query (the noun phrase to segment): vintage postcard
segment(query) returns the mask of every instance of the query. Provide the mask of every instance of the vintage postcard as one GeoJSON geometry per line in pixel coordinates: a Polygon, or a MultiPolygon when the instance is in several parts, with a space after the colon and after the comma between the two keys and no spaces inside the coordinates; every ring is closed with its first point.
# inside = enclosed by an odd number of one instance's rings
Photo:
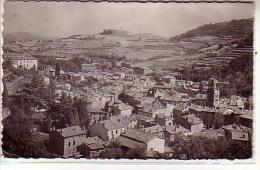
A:
{"type": "Polygon", "coordinates": [[[125,3],[101,2],[29,1],[7,1],[3,5],[3,26],[2,67],[3,73],[2,84],[2,157],[7,158],[38,158],[105,159],[148,160],[152,159],[169,160],[250,160],[253,156],[254,119],[253,80],[254,51],[253,47],[254,33],[254,2],[248,1],[217,3],[178,3],[174,2],[166,3],[149,3],[129,2],[125,3]]]}

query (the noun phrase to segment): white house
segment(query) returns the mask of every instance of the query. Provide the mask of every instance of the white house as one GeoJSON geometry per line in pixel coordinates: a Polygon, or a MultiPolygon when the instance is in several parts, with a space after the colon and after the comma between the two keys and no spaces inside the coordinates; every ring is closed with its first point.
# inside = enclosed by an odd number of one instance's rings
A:
{"type": "Polygon", "coordinates": [[[97,136],[106,141],[112,140],[116,138],[129,129],[134,128],[137,126],[137,120],[132,117],[132,116],[127,118],[121,115],[117,115],[119,116],[113,116],[109,118],[111,119],[100,121],[94,124],[90,127],[90,136],[97,136]]]}
{"type": "Polygon", "coordinates": [[[127,104],[123,103],[120,103],[116,105],[115,106],[113,110],[114,114],[121,115],[127,117],[132,115],[133,107],[127,104]]]}
{"type": "Polygon", "coordinates": [[[20,67],[24,69],[24,68],[29,70],[33,68],[35,68],[36,71],[38,67],[38,59],[34,58],[35,57],[25,56],[11,56],[7,58],[11,60],[14,67],[16,68],[20,68],[20,67]]]}

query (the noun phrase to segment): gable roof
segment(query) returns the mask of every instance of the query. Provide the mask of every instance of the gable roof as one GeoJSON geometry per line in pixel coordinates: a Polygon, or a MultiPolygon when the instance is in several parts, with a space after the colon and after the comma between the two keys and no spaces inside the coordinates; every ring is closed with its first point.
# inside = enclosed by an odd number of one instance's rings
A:
{"type": "Polygon", "coordinates": [[[120,142],[120,145],[130,148],[137,148],[144,147],[145,145],[145,143],[131,139],[132,138],[128,138],[125,136],[120,136],[116,138],[116,140],[119,144],[120,142]]]}
{"type": "Polygon", "coordinates": [[[130,139],[140,142],[146,143],[153,139],[154,138],[155,138],[157,137],[151,134],[140,130],[134,129],[130,129],[127,131],[125,132],[127,133],[120,135],[130,139]]]}
{"type": "Polygon", "coordinates": [[[126,127],[129,122],[128,119],[123,116],[119,115],[117,116],[112,116],[110,119],[101,121],[100,122],[107,130],[120,129],[126,127]]]}
{"type": "Polygon", "coordinates": [[[124,110],[133,109],[133,107],[129,105],[124,103],[119,103],[121,104],[118,104],[117,108],[120,110],[124,110]]]}
{"type": "Polygon", "coordinates": [[[164,131],[163,130],[163,129],[160,125],[157,125],[153,126],[144,128],[144,131],[149,133],[152,134],[160,132],[164,131]]]}
{"type": "Polygon", "coordinates": [[[55,130],[59,133],[59,134],[65,138],[72,137],[72,136],[76,136],[85,134],[87,133],[78,126],[71,126],[73,127],[69,127],[55,130]]]}
{"type": "Polygon", "coordinates": [[[88,148],[92,150],[96,150],[103,149],[105,148],[103,144],[98,143],[94,143],[86,146],[88,147],[88,148]]]}
{"type": "Polygon", "coordinates": [[[96,136],[94,137],[89,137],[85,139],[85,141],[86,145],[95,144],[93,143],[98,143],[102,144],[105,142],[103,140],[96,136]]]}

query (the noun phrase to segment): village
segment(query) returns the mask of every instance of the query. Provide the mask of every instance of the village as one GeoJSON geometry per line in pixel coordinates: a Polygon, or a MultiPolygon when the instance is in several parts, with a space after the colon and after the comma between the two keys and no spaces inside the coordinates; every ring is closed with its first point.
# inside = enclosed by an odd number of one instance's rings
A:
{"type": "MultiPolygon", "coordinates": [[[[193,137],[217,141],[228,141],[245,146],[251,146],[252,140],[253,108],[252,97],[244,97],[236,95],[224,96],[220,92],[224,85],[228,87],[228,82],[222,82],[213,77],[199,82],[183,79],[181,73],[143,67],[132,66],[125,61],[94,60],[90,58],[82,63],[79,71],[63,70],[59,64],[60,60],[56,60],[55,66],[41,64],[38,59],[27,54],[21,55],[6,54],[5,60],[10,62],[4,71],[4,83],[8,96],[15,103],[3,105],[3,120],[7,119],[14,114],[13,104],[21,103],[20,109],[32,112],[30,116],[36,123],[29,129],[33,134],[37,134],[46,140],[48,144],[47,149],[55,157],[74,158],[165,158],[190,159],[189,154],[184,151],[177,152],[175,146],[179,139],[190,141],[193,137]],[[42,81],[43,87],[36,84],[42,81]],[[47,90],[42,93],[41,88],[47,90]],[[47,100],[43,97],[47,93],[47,100]],[[23,85],[27,83],[31,86],[23,85]],[[35,100],[36,95],[39,99],[35,100]],[[29,108],[24,106],[28,104],[29,108]]],[[[242,53],[251,53],[250,48],[243,48],[242,53]]]]}

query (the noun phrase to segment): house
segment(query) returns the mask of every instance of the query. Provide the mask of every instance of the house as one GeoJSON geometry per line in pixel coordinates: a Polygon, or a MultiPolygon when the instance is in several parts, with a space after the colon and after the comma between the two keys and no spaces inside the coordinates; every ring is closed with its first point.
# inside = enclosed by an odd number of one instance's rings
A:
{"type": "Polygon", "coordinates": [[[97,158],[100,154],[103,150],[104,152],[105,146],[105,142],[98,137],[94,136],[96,137],[90,137],[86,138],[84,143],[77,148],[79,150],[80,154],[84,156],[84,157],[91,158],[97,158]]]}
{"type": "Polygon", "coordinates": [[[253,114],[251,110],[245,110],[242,112],[243,114],[238,116],[238,121],[240,125],[250,128],[252,128],[253,122],[253,114]]]}
{"type": "Polygon", "coordinates": [[[179,104],[173,108],[173,116],[176,117],[180,116],[187,115],[189,111],[189,105],[186,103],[181,103],[183,104],[179,104]]]}
{"type": "Polygon", "coordinates": [[[96,63],[92,63],[88,64],[89,63],[85,63],[81,65],[83,73],[84,72],[92,72],[96,70],[97,70],[97,64],[96,63]]]}
{"type": "Polygon", "coordinates": [[[163,127],[173,125],[173,119],[174,121],[173,116],[174,115],[168,116],[164,115],[166,114],[161,113],[159,114],[157,114],[154,120],[155,122],[156,123],[160,125],[161,126],[165,126],[163,127]]]}
{"type": "Polygon", "coordinates": [[[226,136],[225,135],[224,129],[220,128],[222,129],[206,129],[200,132],[197,132],[193,133],[193,136],[199,136],[204,137],[206,138],[215,140],[222,139],[226,136]]]}
{"type": "Polygon", "coordinates": [[[176,80],[176,78],[174,76],[168,75],[169,76],[165,76],[162,78],[162,82],[164,82],[172,85],[175,86],[176,80]]]}
{"type": "Polygon", "coordinates": [[[137,114],[140,115],[150,117],[154,119],[155,118],[157,114],[161,113],[161,109],[162,110],[165,108],[167,108],[159,102],[154,102],[150,104],[151,103],[148,103],[143,104],[143,106],[139,109],[137,110],[137,114]]]}
{"type": "Polygon", "coordinates": [[[232,140],[238,142],[246,143],[250,141],[251,139],[250,134],[250,130],[248,128],[234,124],[230,125],[223,126],[223,128],[225,132],[225,137],[230,140],[232,140]]]}
{"type": "Polygon", "coordinates": [[[68,127],[60,129],[57,129],[57,130],[50,133],[49,137],[50,151],[61,156],[66,157],[74,156],[79,154],[78,150],[77,152],[77,147],[79,146],[85,141],[86,137],[86,131],[78,126],[74,126],[72,127],[68,127]]]}
{"type": "Polygon", "coordinates": [[[123,103],[118,103],[120,104],[115,104],[114,108],[113,109],[114,114],[117,115],[121,115],[127,117],[132,115],[132,112],[134,108],[131,106],[127,104],[123,103]]]}
{"type": "Polygon", "coordinates": [[[176,132],[176,125],[170,125],[172,126],[167,126],[164,130],[164,138],[167,142],[174,141],[175,136],[176,132]]]}
{"type": "Polygon", "coordinates": [[[235,108],[229,108],[225,110],[227,111],[222,112],[222,114],[224,118],[224,125],[230,125],[235,123],[239,123],[238,120],[239,122],[239,118],[238,118],[241,114],[242,116],[241,110],[237,109],[239,108],[233,107],[235,108]]]}
{"type": "Polygon", "coordinates": [[[123,150],[136,149],[140,148],[144,148],[146,150],[144,151],[149,151],[163,153],[165,152],[165,140],[155,136],[151,134],[140,130],[135,129],[131,129],[127,131],[126,132],[125,134],[121,134],[116,140],[121,146],[123,150]]]}
{"type": "Polygon", "coordinates": [[[237,96],[233,96],[235,95],[231,96],[231,100],[230,101],[229,106],[234,107],[236,107],[240,109],[241,110],[243,110],[245,106],[244,102],[241,97],[237,96]]]}
{"type": "Polygon", "coordinates": [[[36,71],[38,67],[38,59],[37,59],[33,57],[27,56],[23,55],[25,56],[12,56],[8,57],[9,61],[10,59],[12,63],[15,68],[20,68],[24,69],[24,68],[29,70],[33,68],[35,68],[36,71]]]}
{"type": "Polygon", "coordinates": [[[174,121],[176,124],[178,128],[183,128],[189,130],[191,132],[195,132],[200,131],[204,129],[204,126],[203,121],[194,114],[188,114],[190,115],[181,116],[176,118],[174,121]]]}
{"type": "Polygon", "coordinates": [[[225,118],[223,114],[222,113],[227,109],[223,108],[220,108],[217,110],[213,108],[204,106],[203,107],[199,105],[192,104],[189,108],[189,112],[193,113],[200,118],[203,122],[203,123],[207,129],[213,128],[214,129],[218,129],[224,125],[225,118]]]}
{"type": "Polygon", "coordinates": [[[135,74],[140,75],[146,75],[151,73],[154,71],[152,69],[145,67],[133,67],[133,70],[135,74]]]}
{"type": "Polygon", "coordinates": [[[136,116],[137,122],[137,126],[140,127],[147,127],[154,126],[155,124],[154,119],[151,117],[143,115],[138,114],[134,115],[136,116]]]}
{"type": "Polygon", "coordinates": [[[163,138],[164,136],[164,129],[159,125],[155,125],[153,126],[147,127],[140,129],[143,131],[151,134],[160,138],[163,138]]]}
{"type": "Polygon", "coordinates": [[[207,104],[207,94],[203,94],[200,93],[196,94],[197,95],[193,98],[195,99],[192,99],[192,102],[199,105],[206,106],[207,104]]]}
{"type": "Polygon", "coordinates": [[[167,143],[172,142],[175,140],[176,136],[183,135],[183,134],[185,135],[186,133],[190,133],[190,131],[189,130],[176,125],[171,125],[164,128],[164,139],[165,139],[167,143]]]}
{"type": "Polygon", "coordinates": [[[105,110],[99,109],[92,109],[88,112],[90,112],[90,125],[91,125],[99,121],[105,120],[109,119],[112,115],[112,113],[104,111],[105,110]]]}
{"type": "Polygon", "coordinates": [[[129,129],[133,128],[137,126],[137,119],[131,116],[127,118],[121,115],[116,115],[118,116],[113,116],[109,118],[111,119],[100,121],[90,126],[90,136],[97,136],[101,138],[102,140],[109,141],[114,139],[119,136],[123,133],[125,133],[126,130],[129,129]]]}

